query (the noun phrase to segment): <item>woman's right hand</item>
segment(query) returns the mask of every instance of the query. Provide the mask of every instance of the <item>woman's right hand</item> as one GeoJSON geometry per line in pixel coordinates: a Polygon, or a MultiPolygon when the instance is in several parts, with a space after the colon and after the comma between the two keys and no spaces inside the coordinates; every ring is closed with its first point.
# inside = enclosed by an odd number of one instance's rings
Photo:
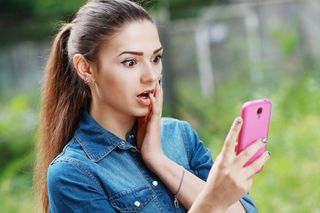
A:
{"type": "Polygon", "coordinates": [[[209,174],[205,187],[201,193],[203,195],[199,197],[200,206],[204,207],[205,206],[215,210],[211,212],[223,212],[230,206],[236,202],[249,191],[252,185],[254,175],[258,173],[269,158],[270,156],[269,152],[266,152],[262,155],[254,162],[248,166],[244,167],[245,163],[259,150],[264,146],[263,142],[259,140],[254,143],[238,155],[235,152],[235,145],[242,125],[242,121],[240,117],[235,119],[235,120],[227,136],[221,152],[218,156],[209,174]]]}

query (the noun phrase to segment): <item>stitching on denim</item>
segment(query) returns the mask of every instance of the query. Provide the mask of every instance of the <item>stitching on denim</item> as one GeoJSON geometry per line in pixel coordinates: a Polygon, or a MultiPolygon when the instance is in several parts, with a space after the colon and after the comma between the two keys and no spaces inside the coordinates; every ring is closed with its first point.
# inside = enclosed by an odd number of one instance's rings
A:
{"type": "Polygon", "coordinates": [[[133,189],[116,193],[116,194],[109,198],[110,203],[118,209],[119,209],[122,211],[135,211],[141,209],[145,207],[152,201],[156,198],[155,194],[153,193],[151,193],[150,197],[142,203],[141,203],[142,205],[138,207],[120,207],[116,204],[116,200],[118,200],[124,196],[130,195],[131,194],[137,191],[147,190],[147,192],[149,191],[153,191],[152,188],[148,187],[141,187],[137,189],[133,189]]]}
{"type": "MultiPolygon", "coordinates": [[[[102,185],[99,182],[90,171],[83,166],[77,161],[73,159],[64,157],[64,158],[57,160],[56,163],[62,162],[63,163],[68,163],[73,166],[77,168],[90,178],[98,185],[99,189],[102,189],[102,185]]],[[[103,193],[104,195],[104,192],[103,193]]]]}
{"type": "Polygon", "coordinates": [[[80,139],[81,138],[75,135],[75,139],[84,147],[84,152],[88,155],[90,159],[96,162],[101,160],[111,152],[115,149],[116,145],[110,146],[112,148],[107,148],[104,152],[98,155],[91,154],[93,153],[91,152],[90,151],[90,150],[86,144],[80,139]]]}
{"type": "MultiPolygon", "coordinates": [[[[147,206],[150,203],[157,198],[158,193],[156,193],[156,192],[150,182],[151,181],[147,181],[146,179],[151,179],[149,175],[143,173],[141,169],[138,169],[138,171],[145,181],[145,184],[149,186],[150,187],[144,187],[142,188],[146,188],[152,191],[152,195],[150,201],[149,201],[146,203],[148,204],[143,207],[147,206]]],[[[120,194],[121,192],[120,192],[116,194],[111,198],[110,199],[110,204],[112,198],[116,198],[117,194],[120,194]]],[[[138,162],[138,160],[134,160],[134,164],[135,163],[138,168],[139,166],[137,162],[138,162]]],[[[129,190],[122,192],[122,193],[128,192],[128,193],[133,191],[135,190],[129,190]]],[[[162,210],[161,206],[158,205],[158,202],[156,202],[158,207],[162,210]]],[[[134,158],[136,158],[136,156],[131,156],[134,158]]],[[[119,197],[121,196],[119,195],[118,195],[119,197]]],[[[141,206],[140,208],[142,208],[141,206]]],[[[129,209],[128,211],[130,211],[129,209]]]]}
{"type": "MultiPolygon", "coordinates": [[[[146,182],[149,186],[152,192],[152,194],[154,198],[153,197],[152,201],[156,199],[158,194],[154,189],[152,185],[151,186],[151,181],[148,181],[146,180],[146,182]]],[[[150,177],[148,174],[146,178],[145,176],[142,172],[142,170],[138,169],[138,170],[142,177],[143,177],[145,178],[143,179],[153,179],[148,177],[150,177]]],[[[156,204],[158,208],[162,211],[161,205],[158,205],[158,201],[157,200],[156,204]]],[[[139,161],[135,161],[133,162],[137,162],[139,161]]],[[[150,200],[149,203],[151,202],[150,200]]],[[[137,166],[139,166],[138,164],[137,166]]],[[[146,171],[148,171],[147,169],[146,171]]]]}
{"type": "Polygon", "coordinates": [[[82,146],[85,148],[83,149],[86,154],[92,159],[93,159],[93,156],[89,150],[86,144],[76,135],[73,137],[75,137],[75,141],[76,139],[81,145],[82,146]]]}
{"type": "Polygon", "coordinates": [[[190,143],[187,142],[191,139],[189,138],[188,137],[186,133],[188,131],[187,126],[189,125],[188,122],[184,121],[180,121],[182,122],[179,122],[179,126],[183,127],[181,129],[184,131],[181,131],[183,136],[183,140],[184,146],[186,150],[186,153],[189,161],[189,163],[191,159],[190,146],[189,148],[190,143]]]}
{"type": "Polygon", "coordinates": [[[64,155],[66,149],[73,140],[72,138],[69,143],[66,144],[61,152],[54,158],[50,164],[51,165],[52,165],[64,155]]]}
{"type": "MultiPolygon", "coordinates": [[[[182,132],[184,139],[183,141],[185,146],[186,151],[188,159],[189,169],[190,169],[189,171],[197,176],[198,176],[198,171],[191,168],[190,161],[191,163],[191,149],[190,144],[192,143],[188,143],[189,139],[191,142],[191,138],[185,133],[188,132],[188,128],[186,128],[190,126],[190,124],[186,121],[181,121],[180,123],[181,125],[184,130],[183,132],[182,130],[182,132]]],[[[193,134],[193,131],[192,132],[193,134]]]]}

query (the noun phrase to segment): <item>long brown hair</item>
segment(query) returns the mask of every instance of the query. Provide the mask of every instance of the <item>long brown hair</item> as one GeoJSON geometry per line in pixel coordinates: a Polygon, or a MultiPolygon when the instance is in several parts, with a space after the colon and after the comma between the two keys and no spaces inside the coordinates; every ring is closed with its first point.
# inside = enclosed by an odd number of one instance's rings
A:
{"type": "Polygon", "coordinates": [[[40,117],[39,138],[37,145],[37,157],[34,176],[34,183],[36,195],[44,211],[49,212],[49,203],[47,183],[47,175],[48,167],[52,160],[61,152],[63,148],[73,136],[83,111],[88,110],[90,106],[91,98],[91,93],[89,87],[80,79],[75,70],[72,63],[72,57],[76,54],[81,54],[89,61],[93,63],[98,63],[98,59],[97,55],[102,44],[105,44],[111,36],[127,23],[140,20],[147,20],[153,22],[149,14],[140,6],[128,0],[93,0],[82,6],[71,23],[67,23],[63,25],[54,40],[45,71],[42,93],[42,101],[40,117]]]}

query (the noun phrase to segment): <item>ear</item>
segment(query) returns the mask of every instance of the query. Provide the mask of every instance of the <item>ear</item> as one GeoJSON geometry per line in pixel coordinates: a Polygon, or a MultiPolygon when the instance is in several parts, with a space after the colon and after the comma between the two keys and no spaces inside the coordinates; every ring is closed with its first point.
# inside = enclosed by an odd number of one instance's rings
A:
{"type": "Polygon", "coordinates": [[[78,75],[82,80],[86,82],[88,78],[89,79],[93,79],[92,69],[90,69],[90,63],[85,59],[83,55],[79,54],[75,54],[72,59],[73,60],[73,64],[76,71],[78,75]]]}

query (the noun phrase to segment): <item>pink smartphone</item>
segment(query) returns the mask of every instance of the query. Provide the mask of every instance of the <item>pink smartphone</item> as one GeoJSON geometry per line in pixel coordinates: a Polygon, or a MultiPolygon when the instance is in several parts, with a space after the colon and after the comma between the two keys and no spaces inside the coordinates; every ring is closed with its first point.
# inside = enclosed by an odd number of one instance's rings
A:
{"type": "MultiPolygon", "coordinates": [[[[243,120],[243,124],[238,138],[238,143],[236,149],[236,153],[238,154],[241,152],[254,142],[260,139],[264,140],[268,140],[268,136],[270,120],[271,116],[272,104],[270,100],[266,99],[261,99],[259,100],[255,100],[247,102],[243,104],[241,112],[241,116],[243,120]]],[[[252,163],[258,158],[267,150],[265,146],[259,150],[244,166],[245,167],[252,163]]]]}

